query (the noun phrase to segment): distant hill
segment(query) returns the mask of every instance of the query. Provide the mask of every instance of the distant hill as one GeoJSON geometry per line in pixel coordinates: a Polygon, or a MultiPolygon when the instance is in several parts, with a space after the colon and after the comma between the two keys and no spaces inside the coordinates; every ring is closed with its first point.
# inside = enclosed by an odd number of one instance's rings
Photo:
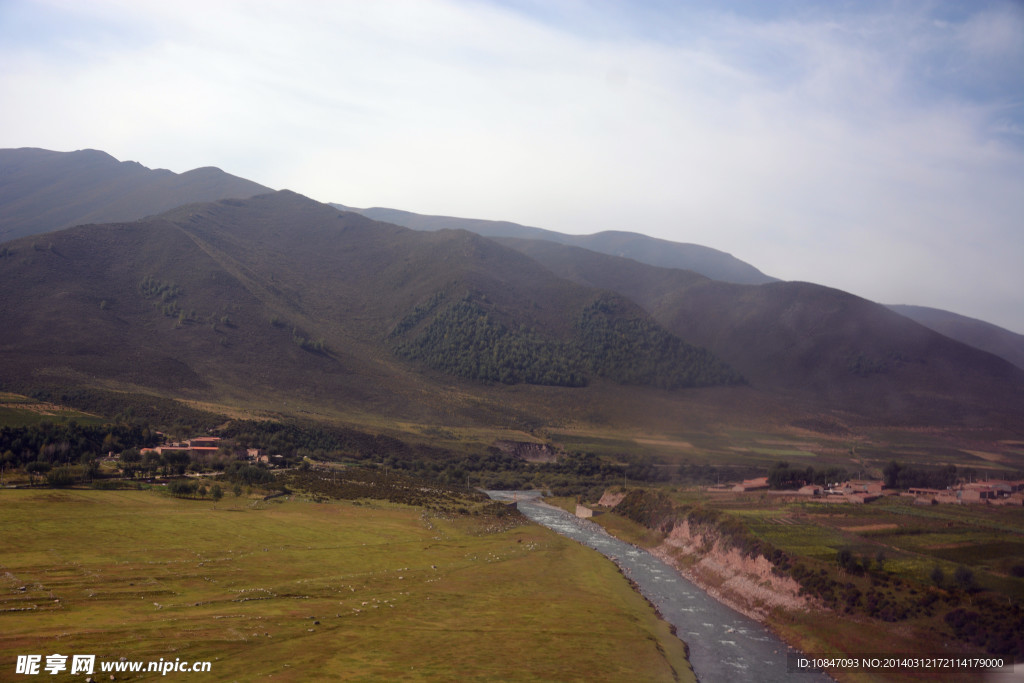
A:
{"type": "Polygon", "coordinates": [[[103,152],[95,150],[60,152],[32,148],[0,149],[0,242],[23,236],[43,233],[79,224],[129,221],[160,213],[184,204],[228,198],[243,198],[269,192],[270,188],[226,173],[217,168],[205,167],[179,174],[166,170],[153,170],[134,162],[122,162],[103,152]]]}
{"type": "Polygon", "coordinates": [[[569,246],[555,247],[532,240],[504,239],[499,241],[522,252],[561,276],[581,284],[613,290],[639,303],[670,331],[713,352],[745,376],[755,388],[880,419],[969,421],[985,414],[1020,414],[1024,409],[1024,372],[1000,357],[946,337],[884,307],[842,291],[807,283],[779,282],[755,286],[721,282],[673,269],[662,269],[569,246]]]}
{"type": "MultiPolygon", "coordinates": [[[[156,216],[106,224],[85,224],[11,240],[0,245],[1,383],[6,390],[102,388],[236,405],[292,414],[362,415],[361,420],[534,429],[547,424],[616,424],[637,430],[674,428],[683,420],[699,426],[706,418],[787,424],[801,416],[890,425],[1024,428],[1024,371],[990,353],[965,345],[879,305],[837,290],[805,283],[741,284],[548,240],[486,237],[461,229],[418,231],[330,207],[290,191],[177,206],[156,216]]],[[[200,170],[179,176],[114,161],[100,152],[52,156],[70,167],[23,196],[8,190],[0,216],[41,211],[48,225],[60,214],[82,218],[82,160],[136,179],[204,177],[200,170]]],[[[132,183],[110,182],[111,206],[133,196],[132,183]]],[[[13,150],[35,160],[39,150],[13,150]]],[[[205,173],[219,183],[226,174],[205,173]]]]}
{"type": "MultiPolygon", "coordinates": [[[[584,248],[597,253],[627,258],[649,265],[690,271],[716,281],[739,284],[765,284],[778,281],[752,266],[721,251],[698,245],[672,242],[630,232],[610,231],[584,236],[570,235],[509,222],[427,215],[387,208],[360,209],[332,203],[335,208],[360,213],[374,219],[419,230],[462,229],[493,238],[526,239],[542,242],[532,246],[528,253],[537,258],[547,243],[584,248]]],[[[948,337],[1002,357],[1020,368],[1024,368],[1024,337],[994,325],[938,309],[915,306],[894,306],[889,308],[948,337]]],[[[614,278],[614,271],[607,276],[614,278]]]]}
{"type": "Polygon", "coordinates": [[[589,235],[570,235],[538,228],[524,226],[510,222],[423,215],[395,209],[381,208],[357,209],[338,204],[331,204],[337,208],[360,213],[374,219],[419,230],[462,229],[488,237],[504,237],[534,239],[581,247],[597,252],[629,258],[652,265],[691,270],[713,279],[744,284],[759,284],[775,281],[752,266],[724,252],[700,245],[667,241],[632,232],[607,231],[589,235]]]}
{"type": "Polygon", "coordinates": [[[906,305],[890,305],[889,308],[946,336],[1002,357],[1020,368],[1024,368],[1024,336],[983,321],[934,308],[906,305]]]}
{"type": "Polygon", "coordinates": [[[408,405],[408,395],[424,391],[437,402],[438,387],[453,380],[492,384],[582,387],[595,383],[605,393],[620,384],[664,389],[742,383],[742,378],[710,354],[667,332],[630,300],[561,279],[524,255],[466,231],[418,232],[340,211],[284,190],[247,199],[184,206],[153,218],[130,223],[80,226],[6,243],[0,259],[0,286],[6,318],[0,337],[5,359],[3,379],[20,387],[51,383],[112,383],[192,397],[242,397],[253,392],[297,396],[344,405],[408,405]]]}

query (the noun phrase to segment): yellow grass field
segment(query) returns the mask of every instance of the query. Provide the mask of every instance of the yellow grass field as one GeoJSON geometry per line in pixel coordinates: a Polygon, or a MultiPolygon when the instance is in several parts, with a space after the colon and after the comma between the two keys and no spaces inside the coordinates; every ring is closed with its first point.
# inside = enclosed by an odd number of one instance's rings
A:
{"type": "MultiPolygon", "coordinates": [[[[442,519],[419,508],[378,502],[316,503],[300,499],[263,502],[229,496],[219,502],[180,500],[153,491],[0,490],[0,680],[14,679],[17,655],[93,654],[102,659],[211,661],[211,674],[148,674],[166,680],[560,680],[692,680],[683,645],[610,563],[596,553],[538,526],[470,515],[442,519]]],[[[71,680],[67,677],[43,674],[47,680],[71,680]]]]}

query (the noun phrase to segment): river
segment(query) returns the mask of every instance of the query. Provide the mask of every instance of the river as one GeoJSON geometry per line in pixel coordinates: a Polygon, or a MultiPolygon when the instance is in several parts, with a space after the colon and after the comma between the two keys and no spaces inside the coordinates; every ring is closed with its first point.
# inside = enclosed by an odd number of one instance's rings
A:
{"type": "Polygon", "coordinates": [[[643,595],[658,608],[664,619],[675,626],[679,637],[688,644],[692,668],[700,681],[779,681],[796,680],[807,683],[832,680],[823,674],[797,673],[789,670],[789,656],[799,654],[759,623],[717,601],[674,569],[646,551],[611,536],[595,523],[577,518],[564,510],[543,503],[536,491],[487,491],[496,500],[517,501],[519,510],[528,518],[600,552],[616,563],[627,577],[634,581],[643,595]]]}

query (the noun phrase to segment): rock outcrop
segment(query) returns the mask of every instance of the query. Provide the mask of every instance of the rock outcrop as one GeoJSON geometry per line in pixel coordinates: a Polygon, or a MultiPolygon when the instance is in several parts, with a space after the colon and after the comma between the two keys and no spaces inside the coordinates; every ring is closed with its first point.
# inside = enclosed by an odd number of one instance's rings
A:
{"type": "Polygon", "coordinates": [[[752,617],[763,620],[772,609],[804,610],[811,606],[808,598],[800,594],[800,584],[793,579],[775,572],[770,561],[762,555],[750,556],[744,554],[737,548],[731,547],[713,532],[692,529],[686,520],[675,526],[662,543],[651,551],[719,599],[752,617]]]}
{"type": "Polygon", "coordinates": [[[533,463],[549,463],[557,461],[562,453],[549,444],[503,440],[494,442],[494,447],[503,452],[533,463]]]}

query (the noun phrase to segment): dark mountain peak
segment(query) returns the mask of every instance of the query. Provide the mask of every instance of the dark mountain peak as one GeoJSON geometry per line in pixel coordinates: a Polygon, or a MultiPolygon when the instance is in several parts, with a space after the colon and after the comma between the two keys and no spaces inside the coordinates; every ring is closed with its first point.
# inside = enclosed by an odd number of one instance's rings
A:
{"type": "MultiPolygon", "coordinates": [[[[73,158],[84,161],[104,163],[122,163],[137,164],[141,166],[138,162],[121,162],[111,155],[101,150],[88,148],[69,153],[73,158]]],[[[60,154],[60,152],[55,152],[55,154],[60,154]]]]}
{"type": "Polygon", "coordinates": [[[102,151],[90,149],[62,152],[31,148],[0,150],[0,241],[56,230],[78,224],[131,221],[166,211],[180,205],[232,197],[246,197],[269,191],[266,187],[213,168],[205,168],[179,175],[165,169],[152,170],[135,161],[122,162],[102,151]]]}
{"type": "MultiPolygon", "coordinates": [[[[179,175],[183,178],[190,178],[194,177],[211,178],[229,175],[219,168],[212,166],[205,166],[192,169],[179,175]]],[[[164,169],[156,169],[159,170],[166,170],[164,169]]]]}

